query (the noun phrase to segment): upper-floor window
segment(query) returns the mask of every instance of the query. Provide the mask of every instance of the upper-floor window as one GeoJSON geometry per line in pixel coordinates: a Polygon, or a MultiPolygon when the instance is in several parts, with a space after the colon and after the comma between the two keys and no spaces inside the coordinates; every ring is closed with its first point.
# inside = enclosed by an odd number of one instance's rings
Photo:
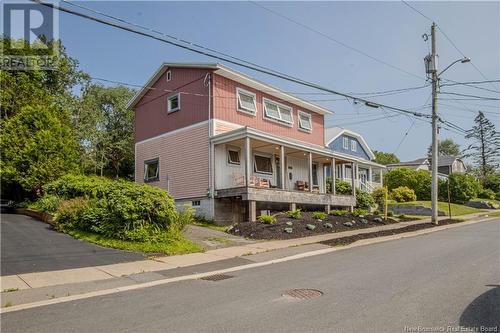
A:
{"type": "Polygon", "coordinates": [[[159,179],[159,160],[157,157],[156,159],[148,160],[144,162],[144,180],[145,182],[158,181],[159,179]]]}
{"type": "Polygon", "coordinates": [[[263,100],[264,104],[264,113],[265,117],[274,120],[290,125],[293,123],[292,112],[292,108],[269,100],[264,98],[263,100]]]}
{"type": "Polygon", "coordinates": [[[355,140],[351,140],[351,150],[354,152],[358,151],[357,150],[357,142],[355,140]]]}
{"type": "Polygon", "coordinates": [[[228,162],[229,164],[240,165],[240,150],[235,148],[228,148],[227,151],[228,162]]]}
{"type": "Polygon", "coordinates": [[[299,123],[299,129],[309,132],[313,131],[312,130],[312,128],[311,115],[307,113],[299,111],[298,113],[299,123]]]}
{"type": "Polygon", "coordinates": [[[255,114],[257,110],[256,103],[256,95],[253,93],[243,90],[244,89],[237,88],[237,107],[238,111],[241,111],[253,114],[255,114]]]}
{"type": "Polygon", "coordinates": [[[174,112],[180,110],[180,95],[178,92],[177,94],[170,96],[167,99],[167,106],[168,112],[174,112]]]}
{"type": "Polygon", "coordinates": [[[256,154],[255,156],[254,154],[254,171],[260,173],[272,174],[272,160],[270,156],[265,156],[256,154]]]}
{"type": "Polygon", "coordinates": [[[349,138],[345,137],[343,139],[343,148],[347,150],[349,149],[349,138]]]}
{"type": "Polygon", "coordinates": [[[166,76],[166,80],[167,82],[171,80],[172,76],[172,74],[170,70],[168,72],[167,70],[166,76]]]}

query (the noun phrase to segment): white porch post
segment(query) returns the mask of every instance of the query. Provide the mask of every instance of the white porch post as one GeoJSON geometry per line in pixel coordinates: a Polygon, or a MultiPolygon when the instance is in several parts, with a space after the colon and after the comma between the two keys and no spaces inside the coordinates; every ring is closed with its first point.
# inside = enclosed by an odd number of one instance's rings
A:
{"type": "Polygon", "coordinates": [[[251,168],[251,151],[250,138],[246,136],[245,141],[244,149],[245,151],[245,173],[246,187],[250,186],[251,168]]]}
{"type": "Polygon", "coordinates": [[[336,173],[335,158],[332,158],[331,164],[332,172],[331,174],[332,178],[332,186],[331,193],[333,193],[333,195],[336,195],[336,191],[335,187],[336,183],[336,173]]]}
{"type": "Polygon", "coordinates": [[[383,170],[382,167],[379,171],[380,175],[380,179],[379,182],[380,180],[380,185],[383,186],[383,170]]]}
{"type": "Polygon", "coordinates": [[[369,166],[368,181],[371,183],[373,179],[372,178],[372,168],[373,167],[369,166]]]}
{"type": "Polygon", "coordinates": [[[280,177],[281,185],[281,189],[285,189],[286,188],[285,183],[286,179],[285,177],[287,173],[285,159],[285,148],[282,144],[280,147],[280,165],[281,173],[280,177]]]}
{"type": "Polygon", "coordinates": [[[309,191],[312,192],[313,186],[313,181],[312,164],[312,154],[310,151],[308,154],[308,158],[309,176],[309,191]]]}
{"type": "Polygon", "coordinates": [[[343,163],[341,169],[341,178],[342,180],[346,179],[345,167],[345,163],[343,163]]]}
{"type": "Polygon", "coordinates": [[[356,196],[355,176],[355,170],[357,166],[357,164],[353,162],[351,162],[351,176],[352,194],[354,196],[356,196]]]}

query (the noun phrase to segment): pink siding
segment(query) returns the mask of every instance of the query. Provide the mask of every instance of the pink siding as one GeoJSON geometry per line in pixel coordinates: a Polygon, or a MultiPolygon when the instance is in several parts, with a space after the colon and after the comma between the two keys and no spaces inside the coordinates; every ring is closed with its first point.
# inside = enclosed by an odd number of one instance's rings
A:
{"type": "Polygon", "coordinates": [[[159,181],[147,183],[167,190],[167,175],[169,180],[169,192],[175,199],[206,196],[209,185],[209,175],[208,171],[209,165],[208,153],[209,155],[208,123],[203,123],[184,130],[184,129],[156,138],[136,144],[135,175],[136,182],[144,183],[144,161],[159,157],[160,166],[159,181]]]}
{"type": "Polygon", "coordinates": [[[147,92],[134,108],[135,110],[135,141],[138,142],[143,140],[149,138],[208,119],[208,87],[204,85],[204,79],[209,70],[205,69],[201,69],[171,68],[172,75],[172,79],[167,82],[165,73],[152,85],[153,89],[147,92]],[[164,90],[171,90],[185,92],[190,94],[181,94],[180,100],[181,110],[173,113],[167,113],[167,97],[176,94],[164,90]],[[192,95],[194,94],[199,94],[203,96],[192,95]]]}
{"type": "Polygon", "coordinates": [[[251,127],[271,134],[287,137],[309,143],[324,146],[324,116],[301,108],[286,102],[283,102],[274,97],[238,83],[234,81],[218,75],[214,75],[213,83],[214,107],[214,118],[223,120],[229,122],[251,127]],[[291,127],[267,120],[263,118],[263,111],[262,98],[264,97],[281,103],[293,108],[293,116],[294,122],[293,127],[291,127]],[[257,94],[257,114],[254,116],[235,111],[237,107],[236,94],[236,86],[257,94]],[[299,110],[311,114],[313,128],[312,133],[307,133],[299,130],[298,126],[297,111],[299,110]]]}
{"type": "Polygon", "coordinates": [[[216,121],[215,124],[215,135],[221,134],[230,131],[235,130],[242,127],[239,125],[231,123],[225,123],[220,121],[216,121]]]}

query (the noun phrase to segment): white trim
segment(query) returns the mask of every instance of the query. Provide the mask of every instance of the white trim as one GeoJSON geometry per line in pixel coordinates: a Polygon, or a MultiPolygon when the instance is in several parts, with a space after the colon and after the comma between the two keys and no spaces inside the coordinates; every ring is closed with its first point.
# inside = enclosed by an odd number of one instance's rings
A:
{"type": "Polygon", "coordinates": [[[181,107],[181,97],[180,93],[176,93],[167,97],[167,112],[170,113],[180,111],[181,107]],[[171,109],[171,100],[175,98],[177,98],[178,105],[175,109],[171,109]]]}
{"type": "Polygon", "coordinates": [[[257,112],[257,101],[256,103],[257,98],[256,94],[238,87],[236,87],[236,109],[237,111],[252,115],[252,116],[256,116],[257,112]],[[241,102],[240,97],[240,93],[244,94],[245,95],[253,97],[253,102],[255,110],[250,110],[245,108],[241,102]],[[241,109],[240,107],[241,104],[241,109]]]}
{"type": "Polygon", "coordinates": [[[347,137],[343,137],[343,149],[348,150],[349,148],[349,138],[347,137]]]}
{"type": "Polygon", "coordinates": [[[262,153],[258,152],[253,152],[252,156],[253,158],[253,172],[258,174],[273,175],[273,155],[271,154],[262,153]],[[269,158],[271,163],[271,172],[259,171],[257,169],[257,165],[256,161],[255,156],[257,156],[265,158],[269,158]]]}
{"type": "MultiPolygon", "coordinates": [[[[342,128],[338,134],[327,140],[325,138],[325,145],[327,146],[337,138],[343,134],[348,134],[358,139],[360,142],[363,148],[367,154],[370,158],[371,159],[375,159],[375,156],[373,152],[361,134],[352,131],[347,129],[342,128]]],[[[328,129],[329,128],[325,128],[324,130],[326,134],[328,129]]]]}
{"type": "Polygon", "coordinates": [[[293,108],[284,104],[280,103],[264,97],[263,100],[263,119],[273,121],[278,123],[289,127],[293,127],[294,122],[293,115],[293,108]],[[276,105],[277,107],[280,118],[279,119],[268,115],[267,112],[266,102],[272,104],[276,105]],[[290,112],[291,121],[289,122],[283,119],[281,115],[281,108],[289,110],[290,112]]]}
{"type": "Polygon", "coordinates": [[[351,151],[356,152],[357,152],[357,141],[352,139],[351,140],[351,151]]]}
{"type": "Polygon", "coordinates": [[[166,80],[167,82],[171,81],[172,77],[172,73],[171,70],[168,70],[166,73],[166,80]]]}
{"type": "Polygon", "coordinates": [[[208,124],[209,120],[205,120],[201,122],[200,122],[184,127],[171,131],[162,134],[146,139],[139,141],[135,143],[137,145],[151,141],[157,139],[164,137],[168,137],[168,136],[176,134],[183,131],[188,130],[208,124]]]}
{"type": "Polygon", "coordinates": [[[145,183],[148,182],[155,182],[160,180],[160,157],[158,156],[156,157],[151,158],[144,160],[143,161],[144,172],[143,175],[143,180],[145,183]],[[146,178],[147,176],[147,169],[148,165],[155,163],[155,161],[157,165],[156,174],[155,176],[150,178],[146,178]]]}
{"type": "Polygon", "coordinates": [[[299,110],[297,111],[298,115],[297,114],[298,122],[298,129],[301,131],[308,133],[312,133],[313,128],[312,123],[312,115],[306,112],[299,110]],[[309,123],[310,127],[309,129],[305,128],[301,125],[301,116],[304,116],[309,119],[309,123]]]}
{"type": "Polygon", "coordinates": [[[226,145],[226,164],[229,166],[241,166],[241,148],[234,146],[230,145],[226,145]],[[239,159],[238,163],[230,161],[230,156],[229,151],[237,152],[238,154],[238,159],[239,159]]]}

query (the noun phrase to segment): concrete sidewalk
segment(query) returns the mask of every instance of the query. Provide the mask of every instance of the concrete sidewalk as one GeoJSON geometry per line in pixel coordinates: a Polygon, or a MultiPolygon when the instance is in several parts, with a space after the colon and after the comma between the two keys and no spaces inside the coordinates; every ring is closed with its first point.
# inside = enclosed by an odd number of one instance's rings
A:
{"type": "MultiPolygon", "coordinates": [[[[428,223],[431,219],[423,219],[414,221],[380,226],[337,233],[319,235],[286,240],[263,241],[242,245],[211,250],[201,253],[195,253],[184,255],[157,257],[151,260],[145,260],[91,267],[22,274],[6,276],[0,278],[1,291],[19,290],[52,286],[109,279],[148,272],[154,272],[215,262],[238,257],[243,257],[260,253],[321,242],[344,237],[386,230],[393,230],[416,224],[428,223]]],[[[473,219],[486,215],[481,214],[462,215],[462,219],[473,219]]]]}

